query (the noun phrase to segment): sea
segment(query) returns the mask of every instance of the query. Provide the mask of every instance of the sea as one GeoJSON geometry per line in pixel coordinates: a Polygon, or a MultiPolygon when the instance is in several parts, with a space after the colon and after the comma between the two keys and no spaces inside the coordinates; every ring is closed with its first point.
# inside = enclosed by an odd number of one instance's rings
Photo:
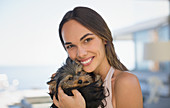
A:
{"type": "Polygon", "coordinates": [[[60,66],[0,66],[0,74],[5,74],[7,76],[8,80],[9,86],[12,86],[14,81],[17,81],[18,83],[17,87],[16,88],[20,90],[29,89],[48,89],[47,81],[49,81],[52,74],[56,72],[59,67],[60,66]]]}

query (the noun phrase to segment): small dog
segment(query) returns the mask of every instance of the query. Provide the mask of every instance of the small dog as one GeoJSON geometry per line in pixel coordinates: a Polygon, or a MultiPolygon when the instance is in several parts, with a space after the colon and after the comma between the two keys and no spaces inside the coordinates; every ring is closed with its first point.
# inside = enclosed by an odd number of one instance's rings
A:
{"type": "MultiPolygon", "coordinates": [[[[61,87],[66,94],[70,96],[74,96],[73,95],[71,91],[74,89],[77,89],[82,95],[84,98],[86,102],[86,108],[98,108],[99,106],[102,108],[104,108],[106,105],[107,104],[105,98],[107,97],[105,91],[103,84],[103,83],[100,76],[93,73],[94,72],[89,73],[85,72],[82,67],[83,66],[76,63],[69,58],[67,58],[66,63],[60,68],[57,71],[51,78],[51,80],[46,83],[49,85],[50,92],[49,94],[53,100],[53,95],[55,95],[56,99],[58,100],[58,87],[61,87]]],[[[52,108],[59,108],[53,103],[51,107],[52,108]]]]}

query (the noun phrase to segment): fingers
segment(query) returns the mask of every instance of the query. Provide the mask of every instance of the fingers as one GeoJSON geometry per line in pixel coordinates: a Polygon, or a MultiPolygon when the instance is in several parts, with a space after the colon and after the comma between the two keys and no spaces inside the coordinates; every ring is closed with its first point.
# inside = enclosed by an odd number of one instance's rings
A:
{"type": "Polygon", "coordinates": [[[58,101],[55,96],[54,94],[53,98],[53,102],[58,108],[62,108],[63,105],[62,105],[64,97],[63,99],[63,96],[67,96],[63,91],[60,86],[58,89],[58,101]]]}
{"type": "Polygon", "coordinates": [[[53,102],[57,107],[62,108],[63,104],[63,102],[66,96],[67,96],[64,92],[60,86],[58,89],[58,101],[54,95],[53,98],[53,102]]]}
{"type": "Polygon", "coordinates": [[[67,96],[64,92],[60,86],[58,89],[58,96],[63,97],[63,96],[67,96]]]}
{"type": "Polygon", "coordinates": [[[75,90],[72,90],[72,92],[75,98],[76,97],[81,96],[81,94],[77,89],[73,89],[75,90]]]}
{"type": "Polygon", "coordinates": [[[66,100],[68,97],[68,95],[64,93],[64,92],[60,86],[58,89],[58,98],[60,102],[63,102],[65,98],[66,100]]]}
{"type": "Polygon", "coordinates": [[[77,100],[78,103],[77,104],[76,102],[77,106],[81,106],[81,108],[86,108],[86,105],[85,100],[81,94],[77,89],[73,89],[75,90],[72,90],[72,92],[74,96],[73,98],[76,100],[77,100]]]}
{"type": "Polygon", "coordinates": [[[54,94],[53,97],[53,102],[56,106],[60,108],[59,103],[54,94]]]}
{"type": "Polygon", "coordinates": [[[84,99],[80,92],[76,89],[72,90],[72,92],[74,96],[73,98],[80,100],[84,100],[84,99]]]}
{"type": "Polygon", "coordinates": [[[76,90],[72,90],[72,92],[74,96],[69,96],[66,94],[64,92],[60,86],[58,89],[58,101],[55,100],[57,99],[54,100],[56,107],[58,104],[59,108],[75,108],[75,106],[78,106],[76,108],[85,108],[86,104],[85,105],[85,101],[83,97],[79,91],[75,89],[76,90]]]}
{"type": "MultiPolygon", "coordinates": [[[[60,87],[58,88],[58,99],[59,101],[58,101],[58,104],[60,107],[59,108],[65,108],[65,106],[68,106],[66,105],[68,100],[68,97],[70,97],[68,95],[64,93],[64,91],[62,90],[62,88],[60,87]]],[[[67,108],[67,107],[66,108],[67,108]]]]}

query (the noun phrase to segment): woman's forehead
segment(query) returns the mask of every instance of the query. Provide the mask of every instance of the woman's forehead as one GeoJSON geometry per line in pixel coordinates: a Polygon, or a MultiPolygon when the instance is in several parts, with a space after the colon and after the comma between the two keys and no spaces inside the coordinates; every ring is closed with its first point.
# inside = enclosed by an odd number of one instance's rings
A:
{"type": "Polygon", "coordinates": [[[71,20],[67,22],[63,25],[62,32],[62,37],[64,41],[68,41],[74,39],[79,39],[83,36],[88,33],[93,33],[81,24],[75,20],[71,20]]]}

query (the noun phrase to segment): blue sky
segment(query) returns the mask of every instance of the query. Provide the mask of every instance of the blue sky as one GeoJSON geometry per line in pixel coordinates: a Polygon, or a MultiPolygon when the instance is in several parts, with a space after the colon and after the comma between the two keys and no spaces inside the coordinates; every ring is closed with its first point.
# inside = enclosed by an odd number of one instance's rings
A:
{"type": "Polygon", "coordinates": [[[106,21],[110,28],[113,33],[115,29],[119,29],[139,22],[158,17],[163,16],[168,16],[168,1],[157,1],[152,0],[150,1],[144,0],[146,1],[135,0],[137,1],[131,0],[0,0],[0,66],[13,65],[11,66],[22,65],[51,65],[62,64],[67,55],[62,47],[58,37],[58,25],[61,20],[63,16],[67,11],[72,9],[76,6],[87,6],[92,8],[102,15],[106,21]]]}

